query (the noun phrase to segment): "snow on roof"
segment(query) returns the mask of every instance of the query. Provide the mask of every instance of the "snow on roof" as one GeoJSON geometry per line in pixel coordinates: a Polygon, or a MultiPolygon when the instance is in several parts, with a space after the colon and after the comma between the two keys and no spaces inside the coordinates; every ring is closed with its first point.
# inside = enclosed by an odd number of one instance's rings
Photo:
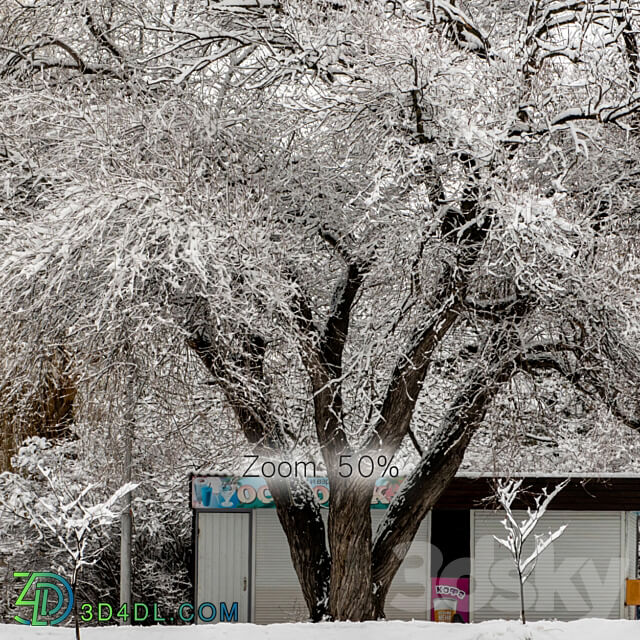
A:
{"type": "Polygon", "coordinates": [[[565,478],[580,479],[611,479],[615,478],[628,479],[640,479],[640,473],[611,472],[609,473],[586,473],[582,472],[576,473],[568,472],[546,473],[540,473],[535,471],[525,472],[515,472],[510,474],[481,472],[465,472],[456,473],[456,478],[476,479],[477,478],[499,478],[503,477],[520,478],[556,478],[561,479],[565,478]]]}

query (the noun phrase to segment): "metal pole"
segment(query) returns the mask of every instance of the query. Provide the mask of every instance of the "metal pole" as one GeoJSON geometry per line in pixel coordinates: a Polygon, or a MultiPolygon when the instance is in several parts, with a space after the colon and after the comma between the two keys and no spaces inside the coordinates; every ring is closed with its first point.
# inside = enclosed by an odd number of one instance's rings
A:
{"type": "MultiPolygon", "coordinates": [[[[121,518],[121,545],[120,568],[120,606],[126,605],[126,614],[120,617],[120,624],[128,624],[133,615],[131,597],[132,551],[132,491],[124,495],[125,505],[121,518]]],[[[135,415],[135,367],[130,365],[127,381],[127,401],[124,440],[124,483],[132,482],[132,458],[133,430],[135,415]]]]}

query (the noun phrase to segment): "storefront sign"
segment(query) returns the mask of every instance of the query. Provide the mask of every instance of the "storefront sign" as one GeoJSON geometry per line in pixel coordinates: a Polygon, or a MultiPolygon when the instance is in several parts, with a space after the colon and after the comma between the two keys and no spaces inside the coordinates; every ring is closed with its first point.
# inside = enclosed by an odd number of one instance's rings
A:
{"type": "MultiPolygon", "coordinates": [[[[274,502],[265,480],[260,477],[253,477],[249,478],[224,476],[192,476],[191,500],[192,508],[197,509],[238,509],[275,508],[274,502]]],[[[386,509],[397,492],[403,479],[397,478],[381,478],[376,481],[371,503],[371,508],[380,509],[386,509]]],[[[328,507],[330,495],[328,479],[320,477],[305,478],[321,507],[328,507]]]]}

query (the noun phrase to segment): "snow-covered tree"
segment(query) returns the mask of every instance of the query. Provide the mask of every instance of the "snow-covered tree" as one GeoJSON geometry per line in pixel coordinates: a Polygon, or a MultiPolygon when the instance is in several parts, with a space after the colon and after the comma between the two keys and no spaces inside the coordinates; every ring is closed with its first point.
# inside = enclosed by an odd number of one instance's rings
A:
{"type": "Polygon", "coordinates": [[[545,487],[542,494],[535,496],[535,507],[527,507],[527,518],[519,522],[513,510],[513,503],[521,493],[522,480],[498,481],[496,488],[496,497],[506,516],[502,523],[508,534],[506,539],[493,536],[495,540],[509,551],[515,563],[520,588],[521,622],[526,625],[524,585],[533,572],[538,558],[548,546],[552,544],[565,530],[567,525],[563,525],[554,532],[550,532],[546,535],[534,534],[535,541],[533,549],[527,557],[525,553],[524,546],[545,513],[551,501],[568,483],[568,479],[554,487],[550,494],[545,487]]]}
{"type": "Polygon", "coordinates": [[[78,389],[80,412],[93,382],[119,378],[130,348],[149,375],[149,388],[182,411],[222,402],[228,419],[214,436],[223,448],[269,458],[322,460],[331,484],[327,549],[322,519],[309,487],[301,479],[268,480],[312,620],[383,617],[386,593],[418,526],[456,472],[472,438],[490,414],[498,425],[527,410],[536,383],[598,399],[609,418],[638,431],[638,232],[636,218],[639,89],[636,34],[640,12],[635,2],[415,2],[316,1],[131,3],[97,0],[88,2],[10,3],[0,6],[0,127],[0,302],[3,399],[18,405],[39,353],[54,346],[65,349],[78,389]],[[344,459],[414,457],[405,481],[372,539],[369,507],[376,474],[344,476],[344,459]],[[190,391],[176,399],[172,381],[190,391]]]}
{"type": "MultiPolygon", "coordinates": [[[[41,495],[38,487],[35,492],[29,480],[11,472],[4,472],[1,476],[3,490],[0,494],[0,507],[27,522],[37,533],[38,539],[55,548],[70,561],[72,591],[76,595],[78,583],[82,569],[95,563],[100,556],[100,547],[93,544],[93,538],[97,537],[100,530],[108,529],[120,516],[118,502],[138,485],[131,483],[123,485],[102,501],[95,495],[104,482],[87,483],[79,487],[62,476],[67,472],[63,467],[53,468],[43,465],[34,454],[44,445],[34,437],[18,453],[17,468],[27,467],[28,471],[37,471],[44,481],[46,491],[41,495]]],[[[77,596],[74,600],[74,608],[76,639],[80,638],[77,596]]]]}

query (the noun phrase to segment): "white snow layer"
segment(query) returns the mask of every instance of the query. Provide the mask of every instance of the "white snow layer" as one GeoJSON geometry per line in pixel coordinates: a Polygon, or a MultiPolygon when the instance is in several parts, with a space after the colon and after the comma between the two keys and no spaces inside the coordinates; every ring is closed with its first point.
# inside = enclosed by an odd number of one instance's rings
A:
{"type": "MultiPolygon", "coordinates": [[[[303,623],[260,625],[233,623],[191,626],[112,627],[90,627],[81,629],[81,637],[85,640],[323,640],[611,640],[638,640],[640,636],[640,621],[585,619],[571,622],[546,621],[529,623],[525,626],[517,621],[494,621],[475,624],[454,624],[423,622],[402,622],[398,621],[355,623],[303,623]]],[[[0,640],[73,640],[74,628],[40,627],[34,628],[17,624],[0,625],[0,640]]]]}

